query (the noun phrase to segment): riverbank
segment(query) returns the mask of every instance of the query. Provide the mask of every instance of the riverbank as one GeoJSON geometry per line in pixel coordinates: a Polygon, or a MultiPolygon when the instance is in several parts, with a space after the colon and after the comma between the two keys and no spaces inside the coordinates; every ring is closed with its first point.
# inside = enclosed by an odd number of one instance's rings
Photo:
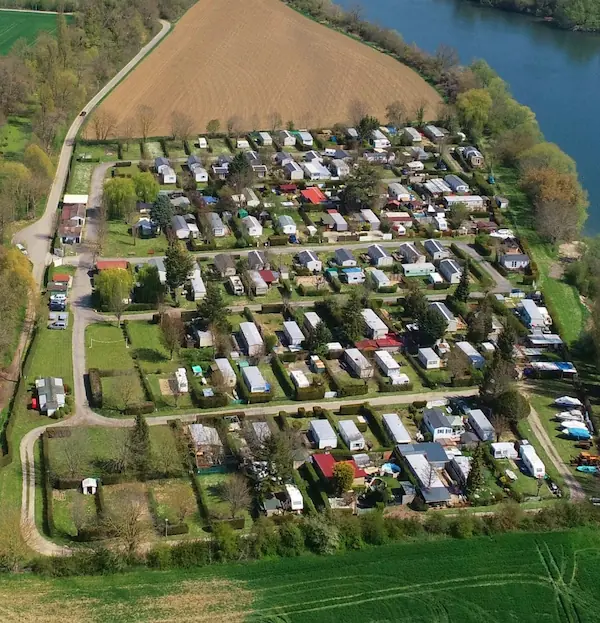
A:
{"type": "Polygon", "coordinates": [[[485,7],[526,15],[537,18],[544,23],[557,28],[579,32],[600,32],[600,4],[592,2],[583,3],[567,2],[539,0],[533,0],[533,3],[526,4],[519,0],[461,0],[485,7]]]}

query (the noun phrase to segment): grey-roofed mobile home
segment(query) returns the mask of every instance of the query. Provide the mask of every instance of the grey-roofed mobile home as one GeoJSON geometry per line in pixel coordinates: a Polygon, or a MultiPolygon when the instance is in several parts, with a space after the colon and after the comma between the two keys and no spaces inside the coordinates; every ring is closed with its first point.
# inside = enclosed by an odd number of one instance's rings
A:
{"type": "Polygon", "coordinates": [[[458,328],[458,323],[457,319],[443,302],[436,301],[429,304],[429,306],[434,308],[444,317],[448,324],[447,331],[456,332],[458,328]]]}
{"type": "Polygon", "coordinates": [[[351,368],[358,378],[364,379],[372,377],[374,373],[374,369],[373,366],[357,348],[349,348],[344,353],[344,360],[350,368],[351,368]]]}
{"type": "Polygon", "coordinates": [[[393,265],[393,257],[386,252],[380,245],[375,244],[368,247],[367,253],[373,265],[377,267],[385,267],[393,265]]]}
{"type": "Polygon", "coordinates": [[[462,269],[456,261],[448,258],[447,258],[440,261],[438,269],[444,278],[451,284],[459,284],[462,274],[462,269]]]}
{"type": "Polygon", "coordinates": [[[400,416],[396,413],[388,413],[382,415],[382,419],[385,430],[395,444],[407,444],[411,442],[410,434],[402,422],[400,416]]]}
{"type": "Polygon", "coordinates": [[[293,346],[300,346],[305,338],[298,324],[294,321],[286,321],[283,323],[284,333],[288,342],[288,345],[293,346]]]}
{"type": "Polygon", "coordinates": [[[264,343],[259,331],[255,324],[252,322],[242,322],[240,325],[240,335],[248,356],[254,356],[262,354],[264,349],[264,343]]]}
{"type": "Polygon", "coordinates": [[[332,448],[337,448],[337,435],[328,420],[324,419],[315,419],[310,421],[309,428],[309,433],[319,449],[332,448]]]}
{"type": "Polygon", "coordinates": [[[218,271],[223,278],[233,276],[236,274],[236,270],[235,263],[231,255],[227,254],[217,254],[214,258],[213,262],[217,271],[218,271]]]}
{"type": "Polygon", "coordinates": [[[468,184],[461,178],[454,174],[450,174],[445,176],[444,180],[452,190],[453,192],[461,194],[462,193],[468,193],[470,189],[468,184]]]}
{"type": "Polygon", "coordinates": [[[357,261],[351,251],[345,248],[340,248],[335,251],[334,255],[336,264],[342,267],[353,267],[357,265],[357,261]]]}
{"type": "Polygon", "coordinates": [[[215,237],[222,237],[226,235],[226,228],[219,214],[210,211],[207,215],[207,219],[213,235],[215,237]]]}
{"type": "Polygon", "coordinates": [[[339,431],[340,435],[348,447],[351,452],[363,450],[365,447],[365,440],[358,428],[353,420],[340,420],[338,423],[339,431]]]}
{"type": "Polygon", "coordinates": [[[495,430],[493,426],[485,415],[481,409],[471,409],[468,414],[468,422],[472,429],[482,441],[495,441],[495,430]]]}

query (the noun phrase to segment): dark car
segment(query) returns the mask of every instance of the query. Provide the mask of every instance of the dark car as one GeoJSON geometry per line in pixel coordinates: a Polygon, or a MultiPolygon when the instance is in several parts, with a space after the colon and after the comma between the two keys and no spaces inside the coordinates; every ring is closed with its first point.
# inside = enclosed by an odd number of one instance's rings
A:
{"type": "Polygon", "coordinates": [[[66,311],[66,304],[62,302],[50,302],[49,309],[53,312],[62,312],[66,311]]]}
{"type": "Polygon", "coordinates": [[[87,112],[86,114],[86,111],[82,111],[79,116],[83,117],[86,116],[87,112]]]}

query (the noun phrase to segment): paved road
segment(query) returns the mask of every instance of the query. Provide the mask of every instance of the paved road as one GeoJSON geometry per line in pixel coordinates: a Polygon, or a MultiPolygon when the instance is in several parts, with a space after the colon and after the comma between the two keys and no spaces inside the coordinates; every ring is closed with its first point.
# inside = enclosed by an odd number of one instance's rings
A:
{"type": "MultiPolygon", "coordinates": [[[[33,275],[37,284],[41,284],[46,265],[50,263],[49,250],[54,231],[55,217],[65,187],[71,159],[73,152],[75,139],[86,118],[79,115],[73,122],[66,135],[60,154],[55,176],[49,194],[45,212],[39,220],[15,234],[13,238],[13,243],[21,243],[27,248],[30,259],[33,265],[33,275]]],[[[98,104],[167,34],[171,27],[169,22],[161,20],[161,29],[158,34],[90,100],[81,111],[87,114],[92,112],[98,104]]]]}
{"type": "MultiPolygon", "coordinates": [[[[585,494],[581,485],[574,476],[570,467],[566,465],[560,456],[542,423],[539,413],[531,406],[530,414],[528,419],[534,433],[550,459],[557,471],[561,474],[570,493],[570,499],[573,501],[581,501],[585,499],[585,494]]],[[[527,396],[527,390],[523,387],[523,391],[527,396]]]]}
{"type": "MultiPolygon", "coordinates": [[[[46,266],[50,262],[49,251],[55,227],[55,217],[60,199],[64,190],[74,146],[74,141],[86,117],[78,116],[69,128],[62,147],[57,168],[43,216],[35,223],[17,233],[13,238],[14,243],[20,242],[26,246],[33,266],[33,275],[37,285],[41,284],[46,266]]],[[[86,314],[90,306],[89,293],[82,277],[87,264],[91,265],[93,257],[89,251],[84,256],[74,284],[74,342],[73,355],[75,387],[75,396],[81,405],[76,415],[69,421],[69,425],[97,423],[107,426],[122,424],[118,423],[112,424],[91,411],[85,402],[84,372],[85,368],[84,354],[86,314]]],[[[35,474],[34,447],[35,441],[48,426],[44,426],[29,432],[20,442],[20,457],[23,476],[22,489],[21,521],[23,533],[28,535],[28,543],[34,550],[47,555],[64,555],[68,549],[50,542],[41,535],[35,526],[35,474]]],[[[153,39],[86,104],[82,110],[88,115],[108,93],[166,36],[171,27],[169,22],[161,20],[161,29],[153,39]]],[[[92,233],[97,221],[97,215],[92,207],[89,214],[92,233]]]]}

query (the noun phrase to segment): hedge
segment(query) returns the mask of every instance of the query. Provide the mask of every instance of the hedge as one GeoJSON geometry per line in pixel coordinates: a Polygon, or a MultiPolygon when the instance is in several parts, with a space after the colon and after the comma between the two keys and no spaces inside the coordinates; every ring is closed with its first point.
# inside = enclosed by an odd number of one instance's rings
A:
{"type": "Polygon", "coordinates": [[[252,311],[249,307],[245,306],[243,310],[244,317],[245,317],[248,322],[251,322],[256,323],[254,315],[252,311]]]}
{"type": "Polygon", "coordinates": [[[98,480],[97,482],[97,486],[95,498],[96,511],[99,518],[102,518],[106,511],[106,505],[104,496],[103,485],[102,481],[98,480]]]}
{"type": "Polygon", "coordinates": [[[320,505],[326,510],[330,510],[330,504],[326,493],[323,488],[322,484],[311,462],[306,462],[298,469],[299,473],[304,479],[308,483],[308,487],[312,489],[320,502],[320,505]]]}
{"type": "Polygon", "coordinates": [[[134,404],[127,407],[123,412],[127,415],[140,415],[153,413],[156,410],[155,403],[151,401],[147,401],[135,404],[134,404]]]}
{"type": "Polygon", "coordinates": [[[269,304],[263,304],[261,307],[261,313],[269,314],[273,313],[274,314],[281,313],[284,309],[284,305],[281,303],[271,303],[269,304]]]}
{"type": "Polygon", "coordinates": [[[49,537],[53,537],[55,532],[55,528],[53,516],[53,494],[50,479],[48,436],[44,433],[41,438],[40,455],[40,465],[43,487],[43,523],[44,531],[49,537]]]}
{"type": "Polygon", "coordinates": [[[296,395],[296,388],[291,379],[279,357],[276,354],[272,356],[271,363],[272,369],[284,392],[289,397],[296,395]]]}
{"type": "Polygon", "coordinates": [[[324,399],[326,389],[324,384],[320,385],[313,385],[307,388],[296,388],[295,393],[295,398],[297,401],[320,400],[324,399]]]}
{"type": "Polygon", "coordinates": [[[378,381],[378,387],[380,392],[385,393],[404,392],[413,390],[413,383],[411,382],[404,384],[400,385],[396,385],[392,384],[390,379],[386,377],[379,376],[378,381]]]}
{"type": "Polygon", "coordinates": [[[374,411],[368,403],[361,406],[361,414],[367,421],[373,433],[382,447],[390,447],[389,439],[384,430],[382,420],[379,414],[374,411]]]}
{"type": "Polygon", "coordinates": [[[270,246],[283,246],[287,245],[289,241],[288,236],[284,235],[273,235],[268,238],[268,239],[270,246]]]}
{"type": "Polygon", "coordinates": [[[355,415],[361,413],[362,408],[363,410],[364,403],[359,403],[355,404],[351,404],[341,405],[339,411],[339,415],[355,415]]]}
{"type": "Polygon", "coordinates": [[[90,387],[90,405],[94,408],[102,408],[103,402],[103,397],[100,371],[96,368],[90,368],[88,371],[88,376],[90,387]]]}
{"type": "Polygon", "coordinates": [[[229,400],[226,394],[218,393],[212,396],[204,396],[202,393],[202,389],[198,386],[193,386],[191,392],[192,399],[195,405],[202,409],[214,409],[228,406],[229,400]]]}
{"type": "Polygon", "coordinates": [[[434,389],[438,387],[438,382],[434,380],[428,375],[426,370],[418,363],[413,355],[406,353],[406,358],[421,379],[424,385],[429,388],[434,389]]]}
{"type": "Polygon", "coordinates": [[[306,482],[302,478],[298,472],[295,468],[292,472],[292,476],[294,483],[300,491],[303,497],[304,505],[304,512],[309,515],[313,515],[317,514],[316,508],[308,492],[306,482]]]}
{"type": "Polygon", "coordinates": [[[245,517],[239,517],[241,518],[229,519],[216,519],[211,522],[211,529],[213,529],[216,524],[225,524],[229,525],[232,529],[237,530],[243,530],[245,526],[245,517]]]}

